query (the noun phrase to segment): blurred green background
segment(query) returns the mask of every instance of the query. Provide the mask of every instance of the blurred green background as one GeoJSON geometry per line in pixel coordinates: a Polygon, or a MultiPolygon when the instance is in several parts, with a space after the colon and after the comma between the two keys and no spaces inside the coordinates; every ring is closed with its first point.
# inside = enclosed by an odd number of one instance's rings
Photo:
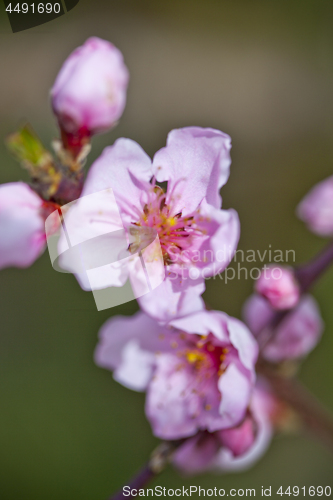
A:
{"type": "MultiPolygon", "coordinates": [[[[224,207],[233,207],[239,212],[242,228],[240,247],[245,250],[295,249],[297,263],[307,260],[326,243],[311,234],[294,215],[296,205],[313,184],[333,173],[333,2],[324,0],[174,0],[79,1],[78,6],[61,18],[31,30],[12,34],[2,4],[0,26],[0,109],[0,183],[25,179],[26,175],[4,149],[3,138],[27,118],[47,145],[57,134],[49,103],[48,92],[62,63],[69,53],[89,36],[96,35],[110,40],[122,50],[131,75],[127,107],[118,127],[110,133],[95,138],[88,165],[119,136],[134,138],[151,155],[164,144],[169,129],[190,125],[215,127],[229,133],[233,140],[231,178],[223,189],[224,207]]],[[[6,269],[0,273],[1,314],[0,355],[0,500],[104,499],[129,479],[148,457],[156,442],[144,417],[144,396],[127,390],[113,381],[111,373],[96,367],[92,357],[99,327],[113,314],[131,314],[138,309],[134,302],[98,313],[91,293],[82,291],[73,276],[54,272],[46,253],[28,270],[6,269]]],[[[171,467],[152,483],[172,488],[193,484],[208,488],[251,488],[272,487],[332,485],[333,459],[326,449],[306,435],[276,437],[269,451],[255,467],[246,473],[230,475],[204,475],[185,480],[171,467]]],[[[326,327],[322,341],[301,368],[301,379],[327,407],[333,410],[333,269],[313,289],[320,304],[326,327]]],[[[239,317],[243,301],[252,292],[252,281],[243,279],[224,284],[219,280],[208,280],[206,298],[213,307],[239,317]]]]}

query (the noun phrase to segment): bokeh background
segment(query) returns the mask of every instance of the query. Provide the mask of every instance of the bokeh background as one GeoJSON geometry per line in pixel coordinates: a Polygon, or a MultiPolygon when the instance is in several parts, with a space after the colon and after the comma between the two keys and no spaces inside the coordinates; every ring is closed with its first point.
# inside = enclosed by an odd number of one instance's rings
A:
{"type": "MultiPolygon", "coordinates": [[[[12,35],[3,3],[0,7],[0,109],[0,183],[27,180],[27,176],[5,150],[2,139],[28,119],[46,144],[58,134],[49,104],[49,90],[62,63],[69,53],[92,34],[108,39],[122,50],[131,75],[127,107],[118,127],[110,133],[95,138],[87,168],[105,147],[121,136],[129,137],[139,142],[150,155],[163,146],[169,129],[190,125],[215,127],[229,133],[233,140],[231,178],[222,191],[225,208],[233,207],[239,212],[242,228],[240,249],[295,249],[297,263],[307,260],[326,243],[311,234],[295,216],[296,205],[313,184],[333,173],[333,2],[329,0],[107,0],[81,0],[77,6],[63,17],[36,28],[12,35]]],[[[91,293],[82,291],[73,276],[54,272],[46,253],[28,270],[7,269],[0,272],[0,500],[75,500],[103,500],[124,483],[145,461],[156,444],[144,415],[144,396],[127,390],[113,381],[111,373],[94,366],[93,354],[99,328],[112,314],[131,314],[138,309],[135,302],[98,313],[91,293]]],[[[172,488],[193,484],[204,487],[249,488],[274,487],[332,485],[333,459],[326,449],[306,434],[276,437],[267,455],[252,469],[243,474],[203,475],[188,480],[170,468],[152,483],[172,488]]],[[[324,404],[333,411],[333,273],[331,269],[315,287],[314,294],[319,301],[326,326],[322,341],[301,368],[300,377],[324,404]]],[[[213,307],[240,317],[242,304],[253,288],[251,280],[240,279],[225,284],[219,280],[208,280],[206,298],[213,307]]]]}

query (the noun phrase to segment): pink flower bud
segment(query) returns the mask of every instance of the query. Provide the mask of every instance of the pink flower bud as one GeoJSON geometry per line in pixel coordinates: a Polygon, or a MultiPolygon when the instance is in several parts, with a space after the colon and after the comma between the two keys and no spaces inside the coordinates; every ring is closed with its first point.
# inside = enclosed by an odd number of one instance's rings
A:
{"type": "Polygon", "coordinates": [[[312,296],[308,295],[303,296],[294,310],[290,311],[275,329],[270,326],[270,322],[274,316],[274,311],[269,304],[263,297],[256,295],[251,295],[244,305],[243,312],[244,320],[256,337],[265,329],[266,335],[269,340],[265,346],[262,352],[263,357],[270,362],[277,363],[287,360],[298,359],[303,357],[313,350],[319,341],[324,327],[318,306],[316,302],[312,296]]]}
{"type": "Polygon", "coordinates": [[[272,394],[264,380],[259,380],[253,392],[247,416],[239,426],[233,428],[218,430],[212,433],[202,431],[189,438],[178,448],[173,456],[173,464],[185,474],[195,474],[207,471],[224,472],[232,472],[246,470],[262,457],[269,445],[274,431],[275,422],[281,412],[278,402],[272,394]]]}
{"type": "Polygon", "coordinates": [[[314,186],[297,207],[297,213],[298,217],[305,222],[311,231],[321,236],[333,236],[333,175],[327,179],[314,186]]]}
{"type": "Polygon", "coordinates": [[[275,309],[279,310],[290,309],[296,306],[300,297],[300,292],[299,287],[295,279],[293,271],[290,269],[272,265],[273,266],[264,267],[255,285],[255,290],[269,301],[270,305],[275,309]]]}
{"type": "Polygon", "coordinates": [[[72,52],[63,65],[51,90],[52,106],[62,130],[67,134],[81,137],[104,131],[113,126],[123,113],[126,101],[126,92],[129,76],[128,71],[123,61],[123,57],[120,51],[112,44],[96,37],[91,37],[83,45],[72,52]]]}
{"type": "Polygon", "coordinates": [[[45,247],[45,240],[44,221],[42,213],[43,209],[43,200],[26,184],[22,182],[11,183],[0,185],[0,269],[12,266],[23,268],[30,266],[39,256],[43,251],[45,247]]]}
{"type": "Polygon", "coordinates": [[[233,456],[236,457],[243,455],[250,449],[254,442],[256,433],[256,426],[254,421],[251,415],[248,415],[242,423],[237,427],[222,430],[217,433],[222,445],[230,450],[233,456]]]}

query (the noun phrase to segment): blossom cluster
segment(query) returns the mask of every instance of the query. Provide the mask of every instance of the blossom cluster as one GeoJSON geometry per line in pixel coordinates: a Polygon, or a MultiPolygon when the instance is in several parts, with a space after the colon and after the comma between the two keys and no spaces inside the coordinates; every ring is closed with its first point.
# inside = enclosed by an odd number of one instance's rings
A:
{"type": "MultiPolygon", "coordinates": [[[[275,395],[268,381],[256,374],[257,358],[273,364],[299,360],[313,349],[321,336],[323,325],[314,297],[303,295],[293,270],[287,267],[266,268],[255,284],[255,294],[244,304],[244,322],[221,311],[208,310],[202,298],[206,278],[217,275],[228,267],[236,251],[240,234],[239,219],[236,210],[223,208],[220,190],[229,178],[231,139],[226,133],[211,128],[189,127],[171,130],[166,143],[151,159],[139,145],[131,139],[118,138],[90,167],[87,177],[83,183],[83,163],[89,151],[91,137],[116,125],[125,107],[128,72],[121,53],[111,43],[93,37],[71,54],[62,67],[51,90],[52,108],[59,125],[60,139],[54,142],[56,161],[35,139],[33,152],[27,150],[26,135],[32,133],[26,130],[10,140],[11,149],[28,168],[32,178],[31,185],[20,182],[0,185],[0,267],[28,267],[39,257],[45,248],[44,220],[66,202],[112,188],[122,225],[133,237],[139,229],[152,228],[158,235],[166,278],[154,291],[138,298],[140,312],[131,317],[113,317],[102,326],[95,354],[96,364],[113,371],[115,380],[133,390],[146,392],[145,412],[156,437],[181,442],[173,457],[173,464],[185,473],[196,473],[208,470],[240,470],[253,464],[266,450],[276,429],[282,427],[288,416],[285,406],[275,395]],[[283,312],[281,322],[275,323],[276,314],[283,312]]],[[[317,234],[333,235],[333,182],[331,177],[312,191],[299,206],[298,213],[317,234]]],[[[100,227],[109,227],[111,222],[97,198],[85,207],[88,230],[93,236],[100,227]]],[[[106,286],[123,286],[129,277],[125,269],[118,267],[116,278],[106,286]]],[[[71,216],[80,220],[80,204],[72,208],[71,216]]],[[[129,244],[130,253],[140,249],[140,240],[129,244]]],[[[77,277],[83,289],[88,287],[77,277]]],[[[100,288],[106,285],[102,278],[100,288]]]]}

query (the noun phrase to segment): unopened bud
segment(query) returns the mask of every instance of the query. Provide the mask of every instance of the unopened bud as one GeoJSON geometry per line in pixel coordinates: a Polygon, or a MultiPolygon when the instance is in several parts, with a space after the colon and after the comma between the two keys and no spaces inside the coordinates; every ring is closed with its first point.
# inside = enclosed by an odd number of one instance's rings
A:
{"type": "Polygon", "coordinates": [[[72,140],[86,138],[93,134],[105,131],[112,127],[122,115],[126,102],[126,92],[129,76],[128,71],[123,61],[123,57],[120,51],[112,44],[96,37],[91,37],[84,44],[72,52],[63,65],[51,90],[52,106],[63,134],[67,134],[72,140]]]}
{"type": "Polygon", "coordinates": [[[301,220],[305,222],[311,231],[321,236],[333,236],[333,176],[332,176],[313,187],[311,191],[306,195],[297,208],[297,214],[301,220]]]}
{"type": "Polygon", "coordinates": [[[217,435],[222,445],[230,450],[234,457],[242,456],[244,454],[249,450],[255,441],[256,427],[255,423],[251,415],[248,415],[241,424],[237,427],[222,430],[217,433],[217,435]]]}
{"type": "Polygon", "coordinates": [[[278,266],[265,266],[255,284],[255,290],[261,295],[266,298],[274,309],[281,310],[290,309],[296,306],[300,297],[300,291],[299,286],[295,279],[293,271],[291,269],[278,266]]]}

